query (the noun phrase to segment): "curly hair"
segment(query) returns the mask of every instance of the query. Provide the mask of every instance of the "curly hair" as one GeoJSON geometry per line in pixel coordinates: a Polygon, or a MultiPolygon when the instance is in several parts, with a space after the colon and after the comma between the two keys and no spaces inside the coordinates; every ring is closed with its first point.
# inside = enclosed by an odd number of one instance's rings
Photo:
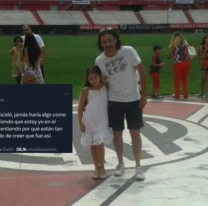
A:
{"type": "Polygon", "coordinates": [[[117,49],[121,49],[120,48],[122,44],[120,40],[120,37],[116,31],[110,28],[106,29],[104,29],[100,30],[99,34],[98,35],[98,39],[97,44],[98,48],[102,53],[104,50],[101,44],[101,37],[107,34],[109,34],[113,36],[115,40],[116,39],[117,40],[116,47],[117,49]]]}

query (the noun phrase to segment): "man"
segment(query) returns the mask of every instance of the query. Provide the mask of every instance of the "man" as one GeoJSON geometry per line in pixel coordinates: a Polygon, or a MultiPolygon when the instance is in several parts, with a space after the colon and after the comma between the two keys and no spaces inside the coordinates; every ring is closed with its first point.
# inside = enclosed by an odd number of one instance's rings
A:
{"type": "Polygon", "coordinates": [[[116,176],[120,176],[124,174],[125,170],[123,159],[123,144],[122,135],[124,128],[124,119],[126,118],[127,123],[128,127],[132,140],[132,147],[135,159],[136,167],[136,171],[135,178],[138,180],[144,180],[145,178],[140,165],[141,155],[141,143],[140,130],[143,126],[143,122],[142,111],[146,104],[146,75],[144,67],[138,54],[132,47],[128,46],[121,46],[121,42],[118,34],[114,30],[110,29],[101,30],[98,37],[98,47],[103,53],[95,59],[95,64],[101,69],[102,73],[106,80],[108,84],[108,92],[109,104],[108,108],[109,122],[109,126],[113,129],[114,133],[114,144],[116,151],[118,159],[118,164],[115,169],[114,174],[116,176]],[[136,70],[138,71],[140,78],[142,92],[142,96],[138,91],[138,83],[136,77],[136,70]]]}
{"type": "Polygon", "coordinates": [[[31,32],[35,37],[38,44],[41,49],[41,56],[42,58],[40,63],[42,75],[43,75],[43,79],[45,76],[44,71],[43,60],[44,62],[45,52],[45,46],[43,41],[41,37],[39,36],[41,35],[36,34],[32,33],[32,30],[31,29],[28,25],[24,25],[23,28],[23,30],[24,36],[22,36],[23,42],[25,39],[25,35],[30,34],[31,34],[31,32]]]}

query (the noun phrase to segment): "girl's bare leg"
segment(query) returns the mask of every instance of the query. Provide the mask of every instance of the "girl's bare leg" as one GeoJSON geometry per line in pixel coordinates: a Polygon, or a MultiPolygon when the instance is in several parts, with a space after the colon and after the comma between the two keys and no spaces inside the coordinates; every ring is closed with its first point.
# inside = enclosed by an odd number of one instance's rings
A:
{"type": "Polygon", "coordinates": [[[100,178],[105,178],[106,176],[105,167],[104,169],[104,165],[105,157],[104,159],[105,155],[105,152],[104,145],[102,144],[96,146],[96,151],[99,165],[100,169],[100,178]]]}
{"type": "Polygon", "coordinates": [[[95,170],[93,176],[95,178],[99,178],[99,163],[97,155],[96,146],[94,146],[94,145],[90,147],[91,153],[91,154],[95,168],[95,170]]]}

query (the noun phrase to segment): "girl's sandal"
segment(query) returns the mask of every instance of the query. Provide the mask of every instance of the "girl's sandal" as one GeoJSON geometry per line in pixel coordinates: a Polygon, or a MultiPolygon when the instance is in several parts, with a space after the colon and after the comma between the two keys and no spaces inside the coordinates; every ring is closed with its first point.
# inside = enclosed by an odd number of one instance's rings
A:
{"type": "Polygon", "coordinates": [[[100,169],[100,177],[101,179],[105,179],[106,177],[106,173],[104,167],[99,167],[102,168],[102,173],[100,169]]]}
{"type": "Polygon", "coordinates": [[[96,179],[98,179],[100,177],[99,170],[95,170],[93,174],[93,178],[96,179]]]}

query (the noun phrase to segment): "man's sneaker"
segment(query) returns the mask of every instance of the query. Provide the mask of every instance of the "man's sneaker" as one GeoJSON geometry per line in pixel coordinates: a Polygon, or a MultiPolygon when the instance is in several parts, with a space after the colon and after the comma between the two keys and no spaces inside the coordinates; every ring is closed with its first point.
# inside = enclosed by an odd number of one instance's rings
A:
{"type": "Polygon", "coordinates": [[[153,99],[155,99],[156,95],[155,97],[155,94],[152,94],[151,97],[153,99]]]}
{"type": "Polygon", "coordinates": [[[203,95],[203,92],[201,92],[195,96],[199,97],[203,97],[204,93],[203,95]]]}
{"type": "Polygon", "coordinates": [[[160,95],[156,95],[155,98],[155,99],[159,99],[164,98],[160,95]]]}
{"type": "Polygon", "coordinates": [[[124,174],[125,170],[125,169],[124,165],[120,164],[118,165],[117,165],[114,171],[114,176],[122,176],[124,174]]]}
{"type": "Polygon", "coordinates": [[[139,181],[145,180],[145,177],[141,168],[142,167],[137,167],[136,170],[135,179],[137,180],[141,180],[139,181]]]}
{"type": "Polygon", "coordinates": [[[208,94],[206,94],[205,93],[204,98],[208,99],[208,94]]]}

